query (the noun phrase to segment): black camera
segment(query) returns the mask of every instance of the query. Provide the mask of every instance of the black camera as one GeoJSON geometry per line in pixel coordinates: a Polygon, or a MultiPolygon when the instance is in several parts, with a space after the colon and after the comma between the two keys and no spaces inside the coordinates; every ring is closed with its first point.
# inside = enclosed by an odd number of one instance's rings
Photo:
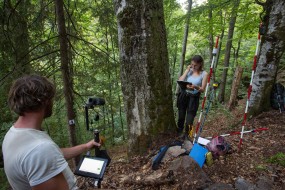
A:
{"type": "MultiPolygon", "coordinates": [[[[90,99],[89,97],[84,107],[85,111],[85,115],[86,129],[89,131],[90,130],[89,125],[89,117],[88,110],[90,109],[94,109],[94,106],[100,106],[105,105],[105,100],[102,98],[94,98],[90,97],[90,99]]],[[[99,115],[97,115],[98,119],[95,120],[99,120],[99,115]]]]}
{"type": "Polygon", "coordinates": [[[105,105],[105,100],[102,98],[90,98],[92,97],[88,98],[88,100],[86,104],[86,106],[90,109],[94,108],[94,106],[95,106],[99,105],[97,106],[104,105],[105,105]]]}

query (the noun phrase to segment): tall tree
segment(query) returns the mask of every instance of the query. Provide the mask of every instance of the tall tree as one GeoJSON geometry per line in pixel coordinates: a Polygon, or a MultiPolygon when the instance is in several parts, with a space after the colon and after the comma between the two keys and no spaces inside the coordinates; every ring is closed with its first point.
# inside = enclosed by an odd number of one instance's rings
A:
{"type": "MultiPolygon", "coordinates": [[[[183,41],[182,50],[180,60],[180,64],[178,76],[179,78],[182,75],[183,71],[184,64],[185,60],[186,49],[187,45],[188,34],[190,22],[190,18],[192,6],[192,0],[188,0],[188,4],[185,27],[183,41]]],[[[176,88],[176,94],[178,94],[179,88],[178,84],[175,85],[177,85],[176,88]]]]}
{"type": "Polygon", "coordinates": [[[231,92],[229,101],[228,105],[228,109],[231,110],[233,109],[237,102],[236,100],[238,95],[238,90],[240,82],[242,76],[243,68],[239,66],[237,66],[236,69],[233,79],[233,80],[231,88],[231,92]]]}
{"type": "Polygon", "coordinates": [[[224,100],[226,86],[228,67],[229,67],[231,51],[233,37],[236,20],[238,8],[239,6],[240,0],[234,0],[234,2],[232,10],[231,17],[229,25],[227,42],[225,51],[224,66],[222,77],[221,81],[219,94],[218,97],[219,102],[223,102],[224,100]]]}
{"type": "MultiPolygon", "coordinates": [[[[225,27],[225,15],[224,17],[221,9],[218,13],[221,27],[221,33],[219,41],[217,54],[216,63],[214,66],[213,79],[215,82],[216,80],[216,69],[218,65],[221,52],[221,49],[224,36],[225,29],[224,25],[225,27]]],[[[216,100],[216,96],[215,94],[215,98],[216,100]]]]}
{"type": "MultiPolygon", "coordinates": [[[[56,11],[56,15],[58,26],[60,49],[61,70],[63,79],[63,85],[65,100],[66,101],[67,115],[69,130],[69,137],[70,145],[73,146],[77,145],[76,139],[75,120],[76,115],[74,109],[74,102],[72,77],[70,73],[70,68],[68,52],[68,42],[65,23],[64,9],[62,8],[64,7],[63,0],[55,0],[56,11]]],[[[75,158],[75,162],[79,162],[79,157],[75,158]]]]}
{"type": "Polygon", "coordinates": [[[137,0],[115,0],[115,8],[118,24],[119,47],[120,51],[121,67],[121,75],[122,89],[124,97],[124,101],[129,132],[129,154],[143,153],[157,134],[161,132],[174,131],[175,125],[172,103],[171,82],[169,72],[168,54],[167,50],[166,35],[163,10],[163,4],[162,0],[153,1],[149,0],[135,1],[137,0]]]}
{"type": "Polygon", "coordinates": [[[269,101],[271,90],[275,80],[280,60],[285,50],[285,2],[282,0],[268,0],[264,3],[256,1],[258,4],[262,5],[266,12],[263,22],[266,28],[265,33],[261,40],[260,55],[257,64],[255,75],[253,81],[251,99],[249,106],[251,107],[251,111],[253,114],[257,114],[270,107],[270,101],[269,101]]]}
{"type": "Polygon", "coordinates": [[[213,57],[213,53],[212,53],[214,45],[213,34],[213,8],[212,1],[210,0],[208,1],[209,9],[208,16],[209,24],[208,29],[209,27],[209,38],[208,36],[209,44],[209,60],[211,61],[213,57]]]}

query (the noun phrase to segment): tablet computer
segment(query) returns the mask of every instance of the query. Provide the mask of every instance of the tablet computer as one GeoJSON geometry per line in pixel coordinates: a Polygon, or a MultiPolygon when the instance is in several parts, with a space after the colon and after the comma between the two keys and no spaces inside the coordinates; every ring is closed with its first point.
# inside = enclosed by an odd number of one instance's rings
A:
{"type": "Polygon", "coordinates": [[[188,84],[191,85],[193,84],[191,82],[181,81],[177,81],[178,84],[182,90],[186,89],[186,87],[188,84]]]}
{"type": "Polygon", "coordinates": [[[82,157],[74,173],[77,175],[99,179],[102,179],[105,171],[108,160],[103,158],[94,157],[85,155],[85,156],[82,157]]]}

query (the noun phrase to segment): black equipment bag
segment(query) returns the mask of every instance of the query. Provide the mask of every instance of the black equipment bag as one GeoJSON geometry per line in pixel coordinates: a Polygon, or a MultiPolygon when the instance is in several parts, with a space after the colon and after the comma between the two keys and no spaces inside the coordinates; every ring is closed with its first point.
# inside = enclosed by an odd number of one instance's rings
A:
{"type": "Polygon", "coordinates": [[[279,108],[280,112],[285,112],[285,90],[284,86],[280,83],[275,83],[277,84],[274,84],[271,94],[271,104],[272,108],[276,109],[277,111],[279,108]]]}

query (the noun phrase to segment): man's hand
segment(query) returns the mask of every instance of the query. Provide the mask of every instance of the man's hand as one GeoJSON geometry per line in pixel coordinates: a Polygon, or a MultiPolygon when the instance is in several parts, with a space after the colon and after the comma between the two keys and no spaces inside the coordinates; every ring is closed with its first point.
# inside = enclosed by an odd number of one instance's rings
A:
{"type": "Polygon", "coordinates": [[[96,142],[93,140],[90,141],[85,144],[78,145],[73,147],[67,148],[61,148],[61,150],[63,154],[65,159],[67,160],[75,157],[76,156],[77,156],[83,153],[84,152],[89,150],[95,146],[100,147],[101,145],[101,144],[96,142]]]}
{"type": "MultiPolygon", "coordinates": [[[[87,143],[86,142],[86,146],[88,150],[94,147],[95,146],[99,147],[102,145],[100,143],[102,142],[98,143],[93,140],[92,140],[90,141],[87,143]]],[[[100,141],[101,141],[101,140],[100,139],[100,141]]]]}

